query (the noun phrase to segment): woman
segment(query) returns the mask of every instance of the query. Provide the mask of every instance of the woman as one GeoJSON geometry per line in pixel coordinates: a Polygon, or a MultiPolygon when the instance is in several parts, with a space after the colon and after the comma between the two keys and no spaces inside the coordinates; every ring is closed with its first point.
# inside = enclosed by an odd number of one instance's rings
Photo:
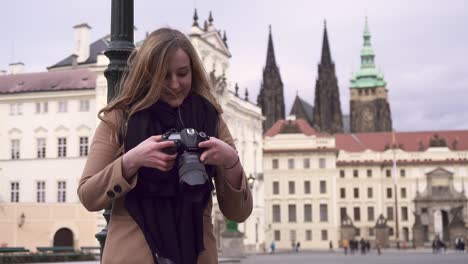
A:
{"type": "Polygon", "coordinates": [[[181,32],[163,27],[149,35],[141,47],[133,52],[129,59],[129,70],[122,83],[120,95],[99,112],[99,116],[102,121],[96,130],[78,190],[80,201],[89,211],[98,211],[113,205],[103,257],[103,263],[217,263],[217,251],[211,218],[213,182],[209,180],[194,189],[178,182],[178,154],[168,154],[164,149],[174,146],[174,142],[161,140],[161,135],[172,129],[179,131],[185,128],[192,128],[206,133],[210,138],[197,146],[203,150],[199,160],[205,165],[207,176],[214,178],[220,211],[229,219],[238,222],[244,222],[252,211],[252,199],[243,170],[230,133],[221,116],[222,110],[211,93],[205,72],[193,46],[181,32]]]}

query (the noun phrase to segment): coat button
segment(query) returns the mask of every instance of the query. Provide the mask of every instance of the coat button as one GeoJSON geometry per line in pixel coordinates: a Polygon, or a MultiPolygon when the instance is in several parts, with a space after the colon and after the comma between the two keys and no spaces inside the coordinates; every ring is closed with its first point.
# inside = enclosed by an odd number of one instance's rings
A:
{"type": "Polygon", "coordinates": [[[109,198],[114,198],[115,197],[115,193],[113,191],[109,191],[106,193],[109,198]]]}
{"type": "Polygon", "coordinates": [[[120,185],[118,184],[114,186],[114,191],[118,193],[121,193],[122,191],[122,189],[120,185]]]}

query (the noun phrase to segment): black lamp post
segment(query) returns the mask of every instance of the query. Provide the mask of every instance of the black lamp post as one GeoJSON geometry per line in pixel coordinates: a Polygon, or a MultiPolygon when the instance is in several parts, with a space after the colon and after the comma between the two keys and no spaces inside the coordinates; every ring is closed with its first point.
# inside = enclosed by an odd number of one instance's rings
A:
{"type": "MultiPolygon", "coordinates": [[[[127,59],[135,47],[134,44],[134,0],[112,0],[111,13],[111,42],[104,54],[109,58],[110,62],[107,69],[104,72],[108,85],[107,101],[110,102],[119,92],[119,82],[122,76],[127,69],[127,59]]],[[[100,244],[101,249],[101,259],[107,235],[107,228],[110,218],[112,206],[106,208],[103,214],[106,220],[106,227],[101,231],[95,235],[100,244]]]]}

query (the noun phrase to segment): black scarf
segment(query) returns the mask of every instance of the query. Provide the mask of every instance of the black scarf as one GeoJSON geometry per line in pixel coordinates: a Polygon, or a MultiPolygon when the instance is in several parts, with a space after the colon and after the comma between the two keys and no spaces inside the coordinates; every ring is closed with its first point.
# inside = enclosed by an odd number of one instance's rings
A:
{"type": "MultiPolygon", "coordinates": [[[[167,173],[153,168],[141,167],[138,172],[138,179],[136,187],[126,195],[125,205],[129,213],[141,229],[154,257],[155,263],[158,263],[158,258],[167,258],[178,264],[188,264],[197,263],[198,254],[204,250],[203,237],[203,212],[214,188],[211,179],[214,175],[214,166],[205,166],[207,172],[210,179],[203,187],[196,190],[186,189],[178,183],[178,166],[177,161],[173,169],[167,173]]],[[[159,100],[149,108],[136,113],[129,118],[124,143],[126,152],[153,135],[160,135],[172,129],[179,131],[183,128],[193,128],[210,136],[217,136],[217,126],[219,115],[216,109],[205,99],[197,95],[189,94],[179,108],[173,108],[166,103],[159,100]]]]}

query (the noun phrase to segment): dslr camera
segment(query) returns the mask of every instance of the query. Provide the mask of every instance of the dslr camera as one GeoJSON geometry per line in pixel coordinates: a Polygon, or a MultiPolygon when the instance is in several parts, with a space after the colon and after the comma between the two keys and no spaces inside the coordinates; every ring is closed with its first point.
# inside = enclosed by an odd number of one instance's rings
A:
{"type": "Polygon", "coordinates": [[[161,141],[173,141],[174,145],[170,147],[163,149],[164,152],[170,155],[177,153],[179,154],[178,159],[178,166],[179,184],[184,184],[184,183],[190,187],[197,187],[203,185],[209,179],[204,165],[200,160],[200,156],[204,149],[198,147],[199,143],[210,139],[204,132],[199,132],[192,128],[185,128],[178,132],[174,129],[173,129],[163,134],[161,141]]]}

